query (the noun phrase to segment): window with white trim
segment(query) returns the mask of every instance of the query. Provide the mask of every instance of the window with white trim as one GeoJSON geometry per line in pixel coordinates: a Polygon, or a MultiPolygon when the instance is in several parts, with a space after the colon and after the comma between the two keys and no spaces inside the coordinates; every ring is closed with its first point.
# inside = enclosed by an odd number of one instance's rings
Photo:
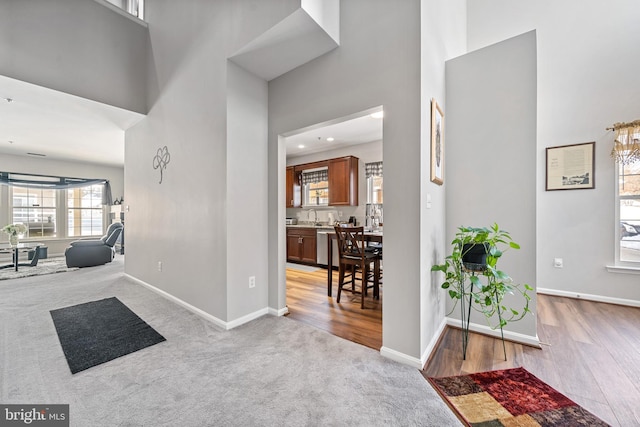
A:
{"type": "Polygon", "coordinates": [[[28,230],[18,238],[36,241],[71,237],[92,236],[99,236],[103,234],[106,223],[106,212],[104,206],[110,204],[110,187],[108,182],[99,180],[85,180],[88,185],[76,186],[83,179],[54,177],[35,175],[22,175],[0,172],[0,207],[0,224],[24,224],[28,230]],[[54,188],[62,186],[67,188],[54,188]]]}
{"type": "Polygon", "coordinates": [[[365,163],[365,174],[367,185],[367,204],[383,204],[383,161],[378,161],[380,162],[365,163]]]}
{"type": "Polygon", "coordinates": [[[302,182],[303,206],[307,207],[328,206],[329,200],[328,167],[311,170],[306,170],[302,172],[302,182]]]}
{"type": "Polygon", "coordinates": [[[66,190],[67,194],[67,233],[69,237],[102,235],[103,229],[103,208],[102,203],[104,186],[100,184],[83,187],[74,188],[66,190]]]}
{"type": "Polygon", "coordinates": [[[627,164],[619,164],[618,168],[618,178],[617,195],[619,234],[618,261],[622,264],[628,264],[640,267],[640,160],[627,164]]]}
{"type": "Polygon", "coordinates": [[[11,188],[12,200],[11,208],[12,214],[11,223],[21,223],[27,226],[27,232],[23,238],[56,237],[57,233],[56,220],[57,190],[42,188],[35,188],[15,186],[11,188]]]}

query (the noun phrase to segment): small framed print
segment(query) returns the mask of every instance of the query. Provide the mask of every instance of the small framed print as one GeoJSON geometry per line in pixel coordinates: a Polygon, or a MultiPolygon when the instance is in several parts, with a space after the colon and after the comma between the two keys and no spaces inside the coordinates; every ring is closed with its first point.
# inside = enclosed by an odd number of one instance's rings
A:
{"type": "Polygon", "coordinates": [[[439,185],[443,185],[444,175],[444,115],[440,107],[435,99],[431,99],[431,181],[439,185]]]}
{"type": "Polygon", "coordinates": [[[561,190],[590,189],[595,188],[595,142],[588,142],[579,144],[551,147],[546,148],[546,191],[561,190]]]}

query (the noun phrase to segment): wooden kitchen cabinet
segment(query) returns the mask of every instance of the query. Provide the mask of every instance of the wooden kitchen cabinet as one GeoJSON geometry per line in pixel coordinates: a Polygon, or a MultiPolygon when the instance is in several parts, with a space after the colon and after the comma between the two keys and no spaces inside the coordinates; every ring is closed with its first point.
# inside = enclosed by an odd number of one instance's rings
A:
{"type": "Polygon", "coordinates": [[[286,207],[289,208],[297,207],[301,207],[301,180],[300,173],[294,166],[290,166],[286,168],[286,207]]]}
{"type": "Polygon", "coordinates": [[[286,170],[286,208],[298,207],[302,207],[302,172],[306,170],[311,170],[324,167],[328,168],[328,191],[329,195],[328,206],[358,206],[358,167],[359,158],[352,156],[344,156],[346,157],[336,158],[293,166],[288,166],[286,170]]]}
{"type": "Polygon", "coordinates": [[[293,227],[287,227],[287,261],[310,263],[313,264],[317,264],[317,243],[316,230],[315,228],[293,227]]]}
{"type": "Polygon", "coordinates": [[[332,159],[328,161],[329,197],[329,206],[358,206],[358,158],[351,156],[332,159]]]}

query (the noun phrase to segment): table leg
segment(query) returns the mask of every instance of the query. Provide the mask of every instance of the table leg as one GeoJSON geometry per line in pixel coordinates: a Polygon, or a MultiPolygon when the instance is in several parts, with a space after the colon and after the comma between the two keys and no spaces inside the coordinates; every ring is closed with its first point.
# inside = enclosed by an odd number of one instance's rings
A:
{"type": "Polygon", "coordinates": [[[18,269],[18,257],[19,251],[17,247],[14,250],[14,260],[15,270],[17,273],[18,269]]]}
{"type": "Polygon", "coordinates": [[[332,259],[332,236],[331,234],[327,234],[327,242],[328,246],[327,250],[328,254],[327,266],[328,270],[328,276],[327,280],[328,292],[328,296],[331,297],[332,295],[332,266],[333,268],[332,259]]]}

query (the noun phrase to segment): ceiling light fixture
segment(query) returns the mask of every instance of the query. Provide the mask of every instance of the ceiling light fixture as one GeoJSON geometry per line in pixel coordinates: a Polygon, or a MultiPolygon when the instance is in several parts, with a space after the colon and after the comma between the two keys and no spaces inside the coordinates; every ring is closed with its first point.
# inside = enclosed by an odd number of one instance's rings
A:
{"type": "Polygon", "coordinates": [[[333,142],[334,140],[334,138],[332,137],[328,137],[326,140],[329,142],[333,142]]]}
{"type": "Polygon", "coordinates": [[[299,147],[297,148],[303,149],[301,148],[305,148],[305,146],[301,144],[297,146],[299,147]]]}
{"type": "Polygon", "coordinates": [[[378,119],[383,118],[384,114],[384,112],[383,111],[380,111],[370,114],[370,117],[378,119]]]}

